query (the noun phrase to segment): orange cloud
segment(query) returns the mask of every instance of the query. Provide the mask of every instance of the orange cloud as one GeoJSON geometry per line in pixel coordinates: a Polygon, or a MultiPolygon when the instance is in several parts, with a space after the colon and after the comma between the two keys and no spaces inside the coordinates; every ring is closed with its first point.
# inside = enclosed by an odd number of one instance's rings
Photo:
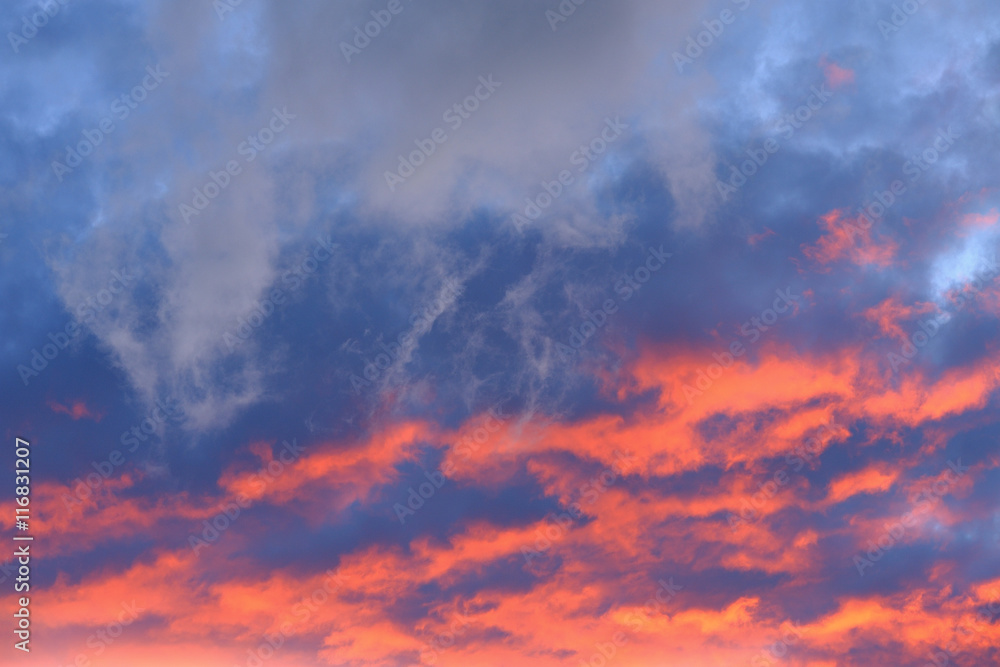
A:
{"type": "Polygon", "coordinates": [[[903,330],[901,324],[909,321],[919,315],[930,313],[937,309],[932,303],[918,303],[911,306],[904,305],[898,296],[893,296],[887,299],[863,312],[864,318],[878,325],[880,332],[885,335],[904,342],[909,340],[909,334],[903,330]]]}
{"type": "Polygon", "coordinates": [[[48,405],[53,412],[69,415],[75,421],[84,418],[99,422],[103,419],[105,413],[93,413],[82,400],[77,400],[72,402],[70,406],[63,405],[55,401],[48,401],[48,405]]]}
{"type": "Polygon", "coordinates": [[[825,232],[817,241],[815,245],[802,245],[803,255],[823,266],[845,259],[859,266],[875,266],[881,268],[889,267],[894,260],[899,246],[893,239],[885,239],[877,243],[872,236],[870,223],[861,215],[851,219],[845,209],[835,209],[819,218],[819,225],[825,232]]]}
{"type": "Polygon", "coordinates": [[[855,72],[849,69],[843,68],[836,63],[828,60],[824,55],[820,60],[820,65],[823,70],[826,82],[830,87],[836,89],[849,84],[853,84],[855,80],[855,72]]]}
{"type": "Polygon", "coordinates": [[[889,469],[886,465],[875,465],[856,472],[846,474],[831,482],[827,498],[831,503],[839,503],[858,494],[886,492],[900,476],[901,471],[889,469]]]}
{"type": "Polygon", "coordinates": [[[985,214],[970,213],[962,216],[961,225],[967,227],[989,227],[997,224],[1000,219],[1000,211],[994,208],[985,214]]]}
{"type": "MultiPolygon", "coordinates": [[[[85,554],[107,540],[150,539],[172,525],[181,525],[176,544],[153,549],[124,567],[96,568],[72,580],[63,573],[38,596],[39,631],[61,637],[50,645],[54,664],[68,664],[101,625],[113,622],[122,602],[137,601],[143,619],[106,650],[100,665],[159,664],[183,649],[211,645],[190,664],[244,664],[265,636],[290,633],[266,664],[280,667],[433,665],[584,664],[611,645],[619,666],[747,664],[787,639],[782,665],[837,665],[851,648],[892,646],[898,661],[914,660],[950,643],[970,661],[984,660],[999,637],[993,625],[983,624],[970,639],[954,630],[995,598],[996,580],[986,579],[960,592],[941,590],[961,572],[942,563],[928,580],[913,583],[904,593],[881,596],[845,592],[811,618],[786,618],[785,601],[830,581],[832,550],[837,543],[864,544],[904,511],[913,493],[944,478],[913,473],[970,424],[989,423],[987,409],[1000,381],[1000,373],[985,364],[957,367],[931,378],[917,368],[891,379],[878,372],[878,357],[859,345],[823,352],[801,352],[775,339],[727,366],[690,401],[682,389],[713,361],[715,349],[643,343],[608,389],[618,399],[653,396],[624,414],[600,414],[569,421],[537,414],[527,419],[476,414],[453,430],[414,420],[385,425],[354,441],[311,443],[292,461],[269,443],[248,443],[254,462],[224,469],[217,495],[176,494],[158,500],[130,495],[144,479],[134,472],[108,480],[73,515],[61,507],[62,484],[36,486],[39,535],[49,554],[85,554]],[[547,510],[499,525],[485,519],[459,520],[432,534],[384,533],[394,519],[381,489],[398,479],[397,466],[416,461],[427,447],[441,450],[449,484],[478,486],[487,495],[525,477],[537,485],[547,510]],[[189,525],[193,530],[239,494],[272,511],[321,530],[337,524],[348,505],[374,511],[367,529],[376,539],[348,550],[333,546],[306,569],[255,560],[253,553],[270,528],[254,518],[241,519],[211,548],[195,554],[184,541],[189,525]],[[925,441],[891,459],[826,479],[818,459],[833,449],[851,455],[877,444],[901,447],[900,432],[922,426],[925,441]],[[864,494],[886,496],[863,513],[832,525],[826,518],[837,504],[864,494]],[[754,518],[732,527],[727,519],[775,479],[779,470],[788,478],[757,507],[754,518]],[[684,588],[666,604],[655,602],[670,577],[684,588]],[[807,442],[815,458],[797,470],[790,462],[807,442]],[[714,581],[746,575],[746,590],[714,581]],[[261,486],[261,470],[283,467],[261,486]]],[[[988,519],[988,509],[937,504],[903,542],[928,542],[932,520],[936,530],[951,531],[972,518],[988,519]]],[[[966,497],[993,462],[975,467],[948,491],[953,498],[966,497]]],[[[865,316],[889,333],[898,322],[896,305],[882,304],[865,316]]],[[[442,512],[444,498],[431,498],[421,512],[442,512]]],[[[837,564],[845,577],[855,576],[847,552],[837,564]]]]}

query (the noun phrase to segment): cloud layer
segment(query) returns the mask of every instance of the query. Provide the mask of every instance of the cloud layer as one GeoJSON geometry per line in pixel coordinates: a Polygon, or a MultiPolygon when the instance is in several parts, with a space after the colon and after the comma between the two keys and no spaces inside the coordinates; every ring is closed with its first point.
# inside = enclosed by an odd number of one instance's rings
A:
{"type": "Polygon", "coordinates": [[[986,0],[829,5],[793,2],[442,2],[120,2],[65,4],[9,6],[1,18],[11,50],[3,60],[1,279],[6,433],[33,441],[36,560],[32,611],[36,657],[50,664],[347,666],[458,665],[863,665],[992,664],[1000,658],[1000,513],[997,509],[1000,285],[997,174],[1000,21],[986,0]]]}

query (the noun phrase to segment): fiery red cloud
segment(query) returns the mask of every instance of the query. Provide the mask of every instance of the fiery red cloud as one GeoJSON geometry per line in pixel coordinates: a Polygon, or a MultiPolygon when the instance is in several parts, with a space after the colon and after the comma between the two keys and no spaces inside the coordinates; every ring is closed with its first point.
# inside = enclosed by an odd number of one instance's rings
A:
{"type": "MultiPolygon", "coordinates": [[[[124,569],[101,568],[74,582],[61,577],[38,596],[37,613],[57,664],[69,664],[79,652],[105,665],[156,664],[156,653],[209,644],[216,647],[191,664],[245,663],[247,652],[271,636],[289,644],[268,661],[272,665],[312,665],[308,644],[319,641],[319,657],[330,664],[395,665],[409,660],[438,665],[591,664],[592,656],[613,651],[615,664],[644,667],[659,659],[677,665],[764,664],[778,645],[788,665],[844,664],[840,657],[859,645],[888,646],[913,660],[953,641],[967,660],[985,654],[1000,638],[1000,625],[976,621],[977,606],[1000,603],[1000,581],[985,579],[959,595],[949,583],[949,562],[942,561],[938,576],[891,595],[851,591],[859,577],[852,556],[870,551],[893,521],[920,506],[915,498],[926,488],[941,490],[892,546],[937,545],[941,536],[981,510],[952,508],[947,499],[966,497],[981,475],[1000,464],[996,457],[950,481],[944,443],[964,428],[951,417],[976,414],[1000,383],[998,369],[974,364],[932,379],[915,370],[893,383],[864,363],[861,349],[810,357],[773,343],[764,347],[757,363],[737,361],[691,402],[680,391],[712,357],[712,348],[675,352],[669,347],[647,345],[620,380],[628,392],[655,391],[658,401],[627,418],[607,415],[566,423],[538,416],[519,420],[478,415],[453,431],[409,421],[374,431],[362,441],[318,443],[265,483],[255,476],[280,460],[267,445],[251,444],[252,462],[225,471],[216,497],[128,498],[137,475],[113,481],[72,513],[59,500],[69,487],[46,486],[40,493],[41,533],[51,551],[66,556],[98,548],[102,539],[146,539],[175,524],[197,533],[240,497],[320,531],[352,504],[380,506],[388,518],[396,497],[382,493],[423,445],[441,449],[442,484],[497,490],[526,474],[561,508],[532,522],[505,526],[470,518],[438,537],[417,537],[404,546],[379,542],[331,560],[311,573],[284,569],[264,571],[245,550],[269,531],[247,508],[219,538],[193,550],[187,539],[163,545],[124,569]],[[820,466],[822,455],[836,449],[863,454],[915,426],[932,435],[921,449],[830,476],[820,466]],[[105,658],[89,645],[78,619],[114,627],[123,607],[134,603],[143,611],[105,658]],[[702,585],[718,572],[772,576],[773,584],[744,595],[702,585]],[[465,597],[456,591],[498,566],[520,574],[531,585],[487,587],[465,597]],[[819,586],[831,596],[823,611],[804,619],[789,612],[786,601],[819,586]],[[444,591],[413,625],[398,610],[430,586],[444,591]],[[712,482],[682,483],[705,471],[713,471],[712,482]],[[858,514],[851,504],[861,496],[872,510],[858,514]]],[[[431,496],[415,514],[444,511],[445,499],[431,496]]]]}

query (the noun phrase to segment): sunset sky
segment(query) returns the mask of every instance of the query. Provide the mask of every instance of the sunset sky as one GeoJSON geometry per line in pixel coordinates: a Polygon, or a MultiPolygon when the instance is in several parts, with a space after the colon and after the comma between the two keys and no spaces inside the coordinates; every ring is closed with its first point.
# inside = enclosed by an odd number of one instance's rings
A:
{"type": "Polygon", "coordinates": [[[3,447],[0,664],[54,667],[788,667],[1000,665],[1000,11],[995,0],[808,2],[804,0],[10,0],[0,10],[0,268],[3,447]],[[15,650],[14,471],[15,437],[31,442],[31,653],[15,650]]]}

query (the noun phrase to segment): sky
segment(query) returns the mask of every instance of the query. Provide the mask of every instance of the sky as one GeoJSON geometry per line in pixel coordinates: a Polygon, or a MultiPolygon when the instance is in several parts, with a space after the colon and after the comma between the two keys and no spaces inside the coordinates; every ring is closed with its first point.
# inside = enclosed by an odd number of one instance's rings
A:
{"type": "Polygon", "coordinates": [[[787,0],[300,0],[9,0],[0,9],[0,422],[4,433],[0,573],[5,665],[141,667],[507,667],[927,666],[1000,664],[1000,212],[1000,14],[992,0],[811,2],[787,0]],[[30,509],[27,529],[15,525],[17,440],[30,443],[30,509]],[[15,612],[30,609],[30,640],[19,648],[15,612]],[[30,543],[30,575],[19,575],[14,550],[30,543]]]}

